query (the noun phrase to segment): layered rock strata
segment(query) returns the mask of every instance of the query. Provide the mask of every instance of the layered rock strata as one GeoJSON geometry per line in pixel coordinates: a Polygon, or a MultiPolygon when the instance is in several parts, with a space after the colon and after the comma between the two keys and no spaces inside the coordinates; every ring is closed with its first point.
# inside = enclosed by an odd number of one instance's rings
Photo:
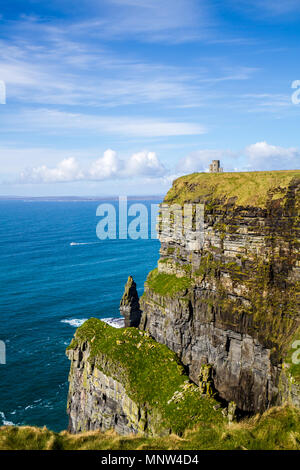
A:
{"type": "Polygon", "coordinates": [[[135,403],[128,395],[123,385],[120,381],[113,378],[110,373],[104,374],[99,366],[96,368],[94,362],[89,362],[90,354],[90,348],[88,343],[83,343],[74,350],[70,349],[68,352],[68,356],[71,361],[71,366],[69,378],[70,383],[67,409],[69,417],[69,432],[76,433],[91,430],[98,430],[105,431],[111,429],[115,429],[121,435],[142,432],[145,430],[147,419],[146,413],[144,409],[135,403]]]}
{"type": "Polygon", "coordinates": [[[177,179],[164,201],[158,226],[161,248],[158,269],[149,274],[141,302],[143,313],[140,327],[148,332],[159,342],[165,344],[176,353],[188,369],[190,378],[198,384],[202,364],[212,365],[214,385],[221,397],[228,401],[234,401],[240,409],[249,412],[263,411],[271,405],[282,401],[283,395],[280,386],[283,362],[294,336],[299,330],[299,287],[300,273],[299,250],[299,202],[300,172],[263,172],[250,174],[194,175],[177,179]],[[203,223],[198,226],[192,220],[195,230],[178,230],[176,213],[187,203],[201,204],[204,208],[203,223]],[[172,222],[163,219],[170,214],[163,209],[174,205],[172,222]]]}

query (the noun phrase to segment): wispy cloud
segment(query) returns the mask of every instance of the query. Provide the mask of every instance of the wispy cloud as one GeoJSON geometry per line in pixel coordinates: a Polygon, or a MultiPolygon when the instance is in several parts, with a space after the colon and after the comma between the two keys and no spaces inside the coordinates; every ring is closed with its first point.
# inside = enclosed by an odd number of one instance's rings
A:
{"type": "Polygon", "coordinates": [[[208,101],[209,96],[207,89],[219,83],[225,82],[249,80],[256,72],[256,68],[236,65],[232,66],[221,65],[212,68],[211,64],[188,66],[168,65],[163,63],[142,61],[135,57],[121,57],[106,48],[97,51],[92,45],[80,44],[75,41],[61,39],[58,47],[57,40],[50,36],[45,44],[36,47],[33,42],[15,39],[14,42],[0,41],[0,77],[7,85],[8,102],[15,101],[41,104],[67,106],[71,105],[113,107],[130,105],[151,104],[190,106],[200,102],[208,101]]]}
{"type": "Polygon", "coordinates": [[[201,135],[208,131],[203,125],[193,122],[168,121],[157,118],[144,118],[129,116],[119,116],[95,115],[79,113],[73,113],[50,109],[25,109],[16,116],[13,115],[9,116],[7,114],[1,130],[23,132],[31,130],[40,131],[40,133],[57,135],[70,133],[78,135],[82,134],[87,135],[96,135],[111,134],[128,137],[145,137],[152,138],[166,136],[201,135]]]}
{"type": "Polygon", "coordinates": [[[294,15],[300,13],[300,7],[299,0],[234,0],[226,0],[227,5],[231,5],[231,6],[236,8],[240,11],[247,14],[247,13],[254,14],[259,18],[259,16],[264,18],[267,16],[272,18],[279,18],[282,22],[282,20],[287,18],[291,20],[295,19],[294,15]]]}
{"type": "Polygon", "coordinates": [[[280,93],[244,93],[246,94],[236,96],[237,104],[240,108],[240,109],[244,109],[248,113],[276,113],[280,112],[284,109],[288,109],[293,107],[293,104],[291,100],[291,94],[287,93],[286,94],[280,93]]]}
{"type": "Polygon", "coordinates": [[[101,11],[101,15],[97,16],[92,20],[83,21],[75,26],[78,31],[87,31],[94,36],[111,39],[134,38],[144,42],[155,42],[178,43],[205,38],[209,29],[212,25],[213,20],[208,3],[204,0],[165,0],[163,2],[159,0],[146,0],[142,1],[126,0],[104,0],[104,6],[106,3],[107,9],[101,11]]]}

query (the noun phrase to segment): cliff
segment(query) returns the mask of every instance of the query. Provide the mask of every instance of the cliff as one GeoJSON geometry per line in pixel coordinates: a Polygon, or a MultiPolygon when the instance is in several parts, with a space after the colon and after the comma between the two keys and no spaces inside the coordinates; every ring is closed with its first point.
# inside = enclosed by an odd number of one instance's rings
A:
{"type": "Polygon", "coordinates": [[[240,409],[249,412],[263,411],[271,405],[280,403],[287,399],[299,405],[299,366],[288,362],[295,339],[299,339],[299,287],[300,273],[299,250],[299,204],[300,171],[280,172],[228,173],[220,174],[194,174],[177,179],[162,204],[158,229],[161,246],[158,268],[149,274],[140,303],[143,314],[140,327],[149,332],[152,337],[175,352],[186,367],[191,380],[198,384],[202,365],[211,364],[214,385],[220,397],[228,401],[234,401],[240,409]],[[193,222],[194,213],[190,214],[194,230],[178,230],[176,213],[187,203],[201,204],[203,208],[203,224],[199,227],[193,222]],[[173,205],[173,214],[169,218],[168,209],[173,205]]]}
{"type": "Polygon", "coordinates": [[[69,416],[69,432],[74,433],[92,430],[104,431],[114,428],[119,434],[142,433],[148,435],[166,435],[172,432],[181,433],[186,429],[202,422],[208,423],[212,422],[221,424],[224,420],[223,415],[217,404],[213,398],[202,396],[198,388],[190,382],[176,355],[165,346],[157,343],[146,333],[134,328],[116,329],[97,319],[90,319],[76,331],[75,337],[66,351],[71,363],[69,379],[70,384],[67,409],[69,416]]]}
{"type": "Polygon", "coordinates": [[[133,279],[129,276],[120,305],[127,326],[136,326],[141,315],[139,328],[115,329],[96,319],[91,319],[78,329],[67,353],[71,361],[69,394],[68,398],[69,430],[73,433],[91,430],[107,430],[113,428],[120,434],[139,433],[149,436],[183,432],[190,427],[214,423],[224,427],[224,419],[233,420],[235,408],[246,413],[262,412],[272,406],[287,402],[299,407],[300,368],[297,350],[300,344],[299,313],[299,283],[300,279],[299,240],[300,171],[281,172],[194,174],[177,179],[164,200],[158,222],[158,231],[161,244],[159,266],[148,275],[143,296],[139,300],[133,279]],[[181,226],[182,206],[186,225],[181,226]]]}

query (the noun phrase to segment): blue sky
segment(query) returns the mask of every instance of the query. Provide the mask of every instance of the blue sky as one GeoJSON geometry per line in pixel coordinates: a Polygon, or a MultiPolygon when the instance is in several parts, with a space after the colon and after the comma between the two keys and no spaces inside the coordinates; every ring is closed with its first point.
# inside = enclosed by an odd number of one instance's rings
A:
{"type": "Polygon", "coordinates": [[[0,0],[0,82],[6,86],[6,104],[0,104],[0,195],[71,195],[164,194],[175,177],[195,171],[206,171],[211,158],[220,158],[225,171],[299,168],[300,152],[300,99],[292,102],[293,82],[300,79],[299,61],[300,41],[300,0],[163,0],[86,0],[76,1],[0,0]]]}

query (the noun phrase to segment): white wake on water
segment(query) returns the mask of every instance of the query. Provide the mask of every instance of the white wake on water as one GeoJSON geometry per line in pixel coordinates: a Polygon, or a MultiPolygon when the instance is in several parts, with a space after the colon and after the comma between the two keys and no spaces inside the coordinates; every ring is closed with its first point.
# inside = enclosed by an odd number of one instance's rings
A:
{"type": "Polygon", "coordinates": [[[87,245],[91,245],[101,243],[99,242],[72,242],[71,241],[70,246],[87,245]]]}

